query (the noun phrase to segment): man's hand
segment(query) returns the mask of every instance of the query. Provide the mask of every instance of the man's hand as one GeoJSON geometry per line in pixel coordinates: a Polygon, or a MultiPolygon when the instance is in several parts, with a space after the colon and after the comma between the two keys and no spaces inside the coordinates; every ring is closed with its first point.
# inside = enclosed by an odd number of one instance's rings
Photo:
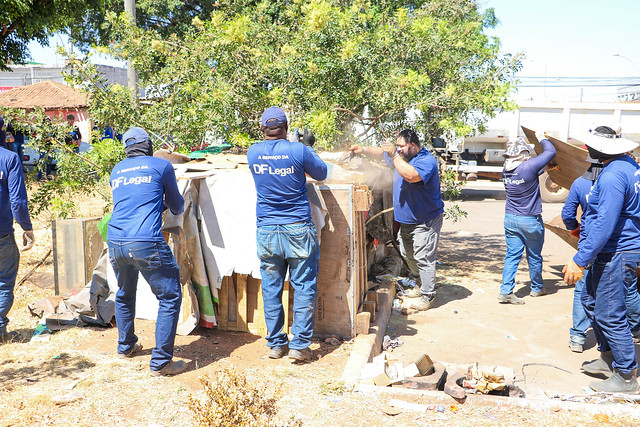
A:
{"type": "Polygon", "coordinates": [[[396,152],[396,148],[392,141],[387,139],[383,142],[381,148],[382,146],[383,151],[387,153],[389,156],[393,157],[393,156],[396,152]]]}
{"type": "Polygon", "coordinates": [[[312,147],[315,143],[315,137],[312,131],[306,128],[305,127],[303,135],[302,142],[305,146],[307,146],[312,147]]]}
{"type": "Polygon", "coordinates": [[[33,247],[35,240],[33,230],[28,230],[23,232],[23,247],[19,250],[22,252],[29,250],[33,247]]]}
{"type": "Polygon", "coordinates": [[[583,276],[584,272],[584,268],[578,265],[571,259],[568,264],[564,267],[563,271],[564,275],[564,282],[570,285],[574,284],[580,280],[583,276]]]}
{"type": "Polygon", "coordinates": [[[347,149],[353,154],[363,154],[364,152],[364,150],[362,146],[358,145],[352,145],[347,149]]]}

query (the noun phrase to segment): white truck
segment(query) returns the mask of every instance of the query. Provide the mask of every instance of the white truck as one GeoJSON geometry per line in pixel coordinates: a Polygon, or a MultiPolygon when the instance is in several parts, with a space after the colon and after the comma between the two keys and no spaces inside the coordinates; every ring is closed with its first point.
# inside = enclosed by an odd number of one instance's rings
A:
{"type": "MultiPolygon", "coordinates": [[[[570,137],[601,125],[621,128],[623,136],[640,143],[640,102],[596,102],[598,103],[519,101],[520,110],[500,113],[486,124],[487,131],[480,135],[471,135],[464,138],[438,140],[433,144],[436,150],[447,163],[447,168],[456,171],[461,178],[471,180],[478,178],[500,179],[504,158],[502,157],[508,141],[524,134],[520,126],[547,133],[563,141],[579,143],[570,137]]],[[[556,185],[545,172],[540,178],[542,199],[546,202],[562,202],[566,199],[568,190],[556,185]]]]}

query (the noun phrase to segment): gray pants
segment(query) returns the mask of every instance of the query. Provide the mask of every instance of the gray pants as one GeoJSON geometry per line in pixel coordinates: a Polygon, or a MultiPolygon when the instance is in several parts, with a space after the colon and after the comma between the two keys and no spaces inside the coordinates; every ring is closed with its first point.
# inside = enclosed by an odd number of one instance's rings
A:
{"type": "Polygon", "coordinates": [[[437,249],[441,227],[443,222],[443,213],[435,218],[422,224],[401,224],[399,236],[400,249],[408,264],[412,274],[420,286],[421,293],[432,299],[435,295],[436,261],[437,249]]]}

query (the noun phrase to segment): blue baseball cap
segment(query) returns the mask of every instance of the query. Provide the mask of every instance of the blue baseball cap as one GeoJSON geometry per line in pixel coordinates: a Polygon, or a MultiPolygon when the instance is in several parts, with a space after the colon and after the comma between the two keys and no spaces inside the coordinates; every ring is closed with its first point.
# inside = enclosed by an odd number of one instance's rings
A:
{"type": "Polygon", "coordinates": [[[143,129],[139,127],[132,127],[123,135],[122,140],[126,148],[131,145],[140,143],[150,141],[150,137],[147,132],[143,129]]]}
{"type": "Polygon", "coordinates": [[[285,113],[280,107],[274,106],[266,109],[262,115],[261,122],[262,126],[267,127],[271,127],[279,125],[287,122],[287,118],[285,113]]]}

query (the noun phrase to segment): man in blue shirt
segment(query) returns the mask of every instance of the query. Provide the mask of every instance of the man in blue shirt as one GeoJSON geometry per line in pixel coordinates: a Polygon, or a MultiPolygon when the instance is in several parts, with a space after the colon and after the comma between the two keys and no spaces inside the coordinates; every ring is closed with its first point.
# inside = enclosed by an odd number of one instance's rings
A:
{"type": "Polygon", "coordinates": [[[565,268],[565,283],[574,284],[582,278],[585,267],[592,266],[586,278],[586,287],[582,299],[588,317],[592,320],[592,324],[601,355],[597,360],[581,365],[586,373],[610,377],[604,381],[591,382],[589,386],[595,391],[637,393],[639,388],[636,378],[637,366],[635,348],[627,315],[626,300],[630,290],[637,281],[637,269],[640,263],[640,197],[637,192],[640,187],[640,169],[635,161],[626,153],[636,148],[639,144],[623,138],[609,127],[599,127],[577,138],[586,144],[591,157],[605,164],[587,197],[587,211],[583,224],[588,238],[579,245],[577,253],[565,268]]]}
{"type": "Polygon", "coordinates": [[[114,206],[107,233],[110,260],[116,274],[118,285],[115,302],[118,331],[118,353],[123,357],[133,357],[142,347],[134,331],[135,308],[138,274],[141,273],[150,286],[159,303],[155,334],[155,346],[152,351],[149,371],[152,376],[180,374],[186,370],[185,362],[172,360],[175,336],[182,299],[178,265],[161,232],[163,210],[167,208],[175,215],[182,213],[184,208],[184,200],[179,192],[173,167],[168,161],[152,157],[153,147],[148,133],[139,127],[131,127],[123,137],[127,158],[115,166],[110,177],[114,206]]]}
{"type": "Polygon", "coordinates": [[[311,219],[310,207],[306,193],[306,174],[317,180],[324,180],[327,175],[327,167],[312,148],[315,141],[313,134],[306,130],[302,143],[287,141],[288,122],[284,111],[279,107],[270,107],[262,114],[260,130],[265,134],[265,140],[250,147],[247,153],[249,165],[254,179],[257,195],[256,213],[257,221],[257,253],[260,260],[265,320],[268,332],[267,341],[270,358],[281,358],[288,352],[290,358],[300,362],[311,360],[313,355],[309,347],[314,327],[317,292],[317,276],[319,268],[319,248],[316,229],[311,219]],[[293,306],[294,318],[291,332],[294,336],[290,343],[284,327],[284,312],[282,304],[283,283],[288,269],[291,283],[294,290],[294,301],[293,306]]]}
{"type": "Polygon", "coordinates": [[[540,141],[544,152],[533,158],[529,155],[534,149],[520,136],[514,141],[510,142],[504,155],[506,158],[502,177],[506,192],[506,200],[504,224],[506,245],[506,251],[500,292],[498,299],[500,303],[524,304],[523,299],[514,296],[515,278],[522,255],[526,248],[531,286],[530,296],[537,297],[545,294],[542,277],[542,249],[544,242],[544,225],[541,217],[542,207],[539,184],[539,177],[545,166],[555,157],[556,151],[551,142],[546,139],[540,141]]]}
{"type": "Polygon", "coordinates": [[[13,224],[15,220],[23,230],[23,246],[20,251],[25,251],[32,248],[34,241],[34,237],[28,209],[27,193],[23,177],[22,164],[16,153],[4,148],[0,148],[0,341],[3,342],[11,338],[12,334],[8,334],[6,330],[9,321],[7,317],[14,300],[13,292],[19,265],[20,253],[15,241],[13,224]]]}
{"type": "Polygon", "coordinates": [[[399,132],[395,145],[390,141],[383,142],[382,147],[363,147],[356,145],[349,147],[350,151],[357,154],[364,154],[373,158],[385,159],[388,164],[394,166],[393,196],[394,218],[400,225],[399,239],[401,251],[409,267],[419,286],[404,296],[411,298],[420,298],[410,306],[419,311],[427,310],[433,306],[435,297],[436,267],[437,248],[444,215],[444,204],[441,197],[438,165],[435,159],[421,144],[415,131],[407,129],[399,132]]]}

